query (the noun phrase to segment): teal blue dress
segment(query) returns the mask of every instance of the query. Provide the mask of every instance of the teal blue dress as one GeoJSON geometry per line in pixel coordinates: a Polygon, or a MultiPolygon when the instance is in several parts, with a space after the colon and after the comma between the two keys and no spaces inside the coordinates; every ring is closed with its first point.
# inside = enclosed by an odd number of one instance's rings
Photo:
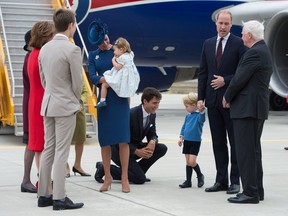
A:
{"type": "MultiPolygon", "coordinates": [[[[130,143],[130,129],[129,125],[130,119],[130,110],[129,106],[128,99],[119,97],[117,95],[112,88],[108,88],[108,91],[106,99],[107,105],[106,107],[102,107],[97,110],[98,116],[98,139],[101,147],[105,146],[114,145],[120,143],[130,143]]],[[[113,66],[112,63],[112,59],[114,55],[113,48],[107,51],[103,51],[99,49],[89,52],[89,73],[91,82],[99,88],[99,94],[101,91],[101,84],[98,83],[103,74],[106,70],[110,70],[113,66]]],[[[100,99],[100,95],[98,95],[98,100],[100,99]]]]}

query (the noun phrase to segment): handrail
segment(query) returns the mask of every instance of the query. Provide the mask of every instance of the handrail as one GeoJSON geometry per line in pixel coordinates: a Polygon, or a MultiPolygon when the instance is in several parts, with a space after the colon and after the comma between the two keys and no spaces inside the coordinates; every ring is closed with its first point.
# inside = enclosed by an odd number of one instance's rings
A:
{"type": "Polygon", "coordinates": [[[5,28],[3,18],[2,9],[0,5],[0,18],[2,29],[4,40],[6,49],[7,59],[8,57],[8,62],[10,70],[10,74],[12,83],[12,97],[16,96],[15,95],[15,81],[14,74],[11,61],[9,49],[8,45],[8,41],[7,40],[5,28]]]}
{"type": "MultiPolygon", "coordinates": [[[[89,53],[88,55],[88,50],[87,49],[84,41],[80,30],[78,25],[76,22],[76,28],[79,35],[79,37],[83,46],[83,48],[85,52],[87,58],[88,60],[89,53]]],[[[67,6],[71,11],[71,6],[69,2],[70,1],[66,1],[67,6]]]]}
{"type": "Polygon", "coordinates": [[[1,36],[0,38],[0,87],[0,120],[1,122],[5,127],[7,123],[8,124],[12,126],[14,125],[14,103],[11,97],[11,88],[9,80],[7,68],[5,62],[5,57],[1,36]]]}

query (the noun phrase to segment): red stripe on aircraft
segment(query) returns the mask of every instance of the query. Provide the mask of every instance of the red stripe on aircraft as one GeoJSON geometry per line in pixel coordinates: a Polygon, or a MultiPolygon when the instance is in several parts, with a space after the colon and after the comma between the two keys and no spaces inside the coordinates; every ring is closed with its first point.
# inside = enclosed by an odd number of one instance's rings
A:
{"type": "Polygon", "coordinates": [[[143,1],[141,0],[108,0],[110,1],[104,0],[93,0],[91,3],[91,8],[97,8],[101,7],[114,5],[116,4],[127,3],[134,2],[143,1]]]}

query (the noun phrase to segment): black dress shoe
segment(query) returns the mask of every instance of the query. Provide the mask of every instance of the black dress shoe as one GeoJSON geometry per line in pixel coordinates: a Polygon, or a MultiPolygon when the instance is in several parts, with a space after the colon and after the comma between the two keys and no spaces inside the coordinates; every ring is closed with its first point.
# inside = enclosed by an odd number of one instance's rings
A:
{"type": "Polygon", "coordinates": [[[44,196],[40,196],[38,199],[38,207],[43,207],[52,206],[53,204],[52,194],[51,197],[48,198],[44,196]]]}
{"type": "MultiPolygon", "coordinates": [[[[75,176],[77,172],[78,173],[82,176],[92,176],[90,174],[83,172],[81,172],[78,170],[73,166],[72,170],[74,173],[75,176]]],[[[70,173],[69,176],[70,178],[70,173]]]]}
{"type": "Polygon", "coordinates": [[[94,175],[95,180],[99,183],[104,183],[104,180],[102,179],[104,175],[105,175],[103,166],[102,162],[97,162],[96,164],[96,168],[95,177],[94,175]]]}
{"type": "Polygon", "coordinates": [[[191,188],[192,186],[191,182],[190,182],[186,180],[187,181],[185,181],[181,184],[178,186],[181,188],[191,188]]]}
{"type": "Polygon", "coordinates": [[[145,181],[146,182],[151,182],[151,179],[150,178],[146,178],[145,181]]]}
{"type": "Polygon", "coordinates": [[[284,147],[285,150],[288,150],[288,147],[284,147]]]}
{"type": "Polygon", "coordinates": [[[198,182],[198,186],[197,184],[198,188],[201,188],[204,184],[204,176],[202,173],[202,176],[198,177],[197,176],[198,182]]]}
{"type": "Polygon", "coordinates": [[[240,192],[240,185],[235,184],[231,184],[226,193],[229,194],[236,194],[240,192]]]}
{"type": "Polygon", "coordinates": [[[37,188],[36,187],[32,188],[33,187],[30,188],[26,187],[22,182],[21,187],[21,192],[36,193],[37,193],[37,188]]]}
{"type": "Polygon", "coordinates": [[[228,201],[232,203],[243,204],[249,204],[247,203],[255,204],[259,203],[259,197],[251,197],[246,195],[242,193],[237,196],[236,194],[236,197],[232,197],[228,198],[228,201]]]}
{"type": "Polygon", "coordinates": [[[229,188],[228,187],[227,185],[223,185],[217,182],[213,185],[214,186],[205,189],[205,192],[212,192],[225,191],[229,188]]]}
{"type": "MultiPolygon", "coordinates": [[[[259,192],[259,201],[263,201],[264,199],[264,193],[262,193],[260,194],[259,192]]],[[[239,193],[235,196],[239,197],[242,193],[239,193]]]]}
{"type": "Polygon", "coordinates": [[[82,203],[73,203],[72,200],[71,200],[67,197],[66,196],[64,201],[58,200],[54,200],[53,203],[53,210],[60,210],[73,209],[77,209],[82,208],[84,204],[82,203]]]}

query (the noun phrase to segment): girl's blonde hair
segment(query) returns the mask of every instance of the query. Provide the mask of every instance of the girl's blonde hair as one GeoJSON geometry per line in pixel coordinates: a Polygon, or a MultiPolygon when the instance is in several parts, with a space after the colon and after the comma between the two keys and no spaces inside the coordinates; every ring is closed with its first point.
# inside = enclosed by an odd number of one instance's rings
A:
{"type": "Polygon", "coordinates": [[[198,98],[198,97],[197,93],[191,92],[190,93],[184,96],[183,97],[183,103],[186,104],[191,104],[189,105],[197,104],[198,98]]]}
{"type": "Polygon", "coordinates": [[[129,53],[131,52],[131,48],[129,43],[125,38],[121,37],[120,37],[115,41],[114,46],[115,46],[119,49],[123,49],[123,52],[127,52],[129,53]]]}

